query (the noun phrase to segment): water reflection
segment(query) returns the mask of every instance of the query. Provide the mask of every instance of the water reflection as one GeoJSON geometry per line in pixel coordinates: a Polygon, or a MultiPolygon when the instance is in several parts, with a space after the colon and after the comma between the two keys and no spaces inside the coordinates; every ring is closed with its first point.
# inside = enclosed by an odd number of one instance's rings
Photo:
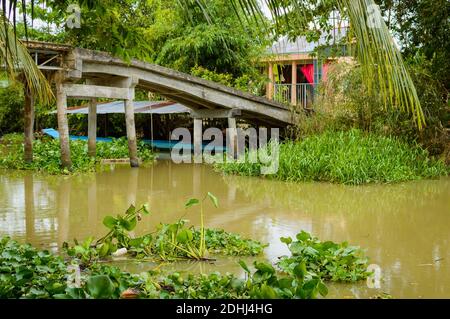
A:
{"type": "MultiPolygon", "coordinates": [[[[199,215],[195,209],[185,210],[183,204],[190,197],[200,197],[209,191],[218,196],[221,206],[217,209],[207,203],[206,222],[209,227],[219,227],[270,243],[265,258],[273,259],[288,252],[278,238],[282,236],[294,236],[301,228],[323,239],[339,241],[347,240],[366,248],[372,262],[382,266],[383,277],[382,290],[390,293],[397,297],[450,297],[449,241],[450,209],[450,179],[411,182],[395,185],[354,187],[315,183],[293,184],[260,179],[218,175],[205,165],[176,165],[169,162],[158,162],[153,168],[129,169],[124,167],[106,168],[101,173],[69,177],[53,177],[23,173],[0,172],[0,235],[9,235],[20,240],[55,249],[65,241],[92,236],[98,237],[104,233],[102,222],[105,215],[121,213],[131,204],[149,203],[153,214],[139,225],[137,233],[151,231],[158,222],[170,222],[183,216],[198,225],[199,215]]],[[[213,265],[195,263],[170,266],[203,272],[219,270],[223,272],[230,271],[241,273],[234,259],[222,259],[213,265]]],[[[363,283],[355,285],[332,285],[330,291],[333,296],[345,297],[350,296],[366,297],[376,294],[363,283]]],[[[127,264],[127,268],[137,272],[154,267],[151,263],[127,264]]]]}

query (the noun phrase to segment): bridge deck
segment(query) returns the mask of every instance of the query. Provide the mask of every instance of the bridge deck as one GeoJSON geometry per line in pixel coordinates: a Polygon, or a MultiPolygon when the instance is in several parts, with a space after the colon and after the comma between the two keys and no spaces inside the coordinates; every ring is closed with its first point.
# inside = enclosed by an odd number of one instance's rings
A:
{"type": "MultiPolygon", "coordinates": [[[[199,113],[198,117],[214,116],[216,111],[223,112],[229,110],[239,110],[241,117],[251,122],[257,122],[274,126],[284,126],[293,123],[293,112],[286,105],[231,88],[220,84],[156,65],[136,60],[128,62],[114,57],[107,53],[71,47],[67,45],[31,41],[26,43],[31,53],[35,55],[36,61],[42,70],[46,72],[57,71],[65,71],[65,82],[79,83],[81,81],[99,86],[116,86],[122,79],[133,78],[136,82],[136,86],[161,94],[169,99],[183,104],[199,113]]],[[[115,90],[118,95],[119,90],[115,90]]]]}

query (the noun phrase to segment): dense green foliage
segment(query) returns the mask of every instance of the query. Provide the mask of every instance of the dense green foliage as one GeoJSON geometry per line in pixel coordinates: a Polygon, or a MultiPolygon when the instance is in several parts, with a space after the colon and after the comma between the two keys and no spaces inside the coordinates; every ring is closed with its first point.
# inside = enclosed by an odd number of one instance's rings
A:
{"type": "Polygon", "coordinates": [[[55,256],[46,251],[40,251],[28,245],[21,245],[7,238],[1,238],[0,243],[0,298],[82,299],[137,298],[185,298],[196,299],[251,298],[255,299],[266,298],[314,298],[320,295],[325,296],[328,292],[326,286],[319,278],[307,279],[304,273],[293,276],[287,276],[279,277],[271,264],[255,262],[255,271],[251,272],[243,262],[242,264],[247,273],[247,278],[242,279],[230,274],[222,275],[218,273],[213,273],[209,275],[195,275],[189,274],[184,277],[179,272],[167,275],[159,274],[151,271],[137,275],[121,271],[119,268],[95,263],[83,268],[79,278],[67,265],[74,261],[64,261],[61,257],[55,256]]]}
{"type": "Polygon", "coordinates": [[[7,238],[0,239],[0,298],[16,298],[20,297],[37,298],[48,298],[56,294],[64,292],[65,288],[65,281],[67,274],[67,268],[61,257],[54,256],[47,251],[38,251],[29,245],[21,245],[7,238]]]}
{"type": "MultiPolygon", "coordinates": [[[[162,223],[157,226],[155,231],[136,238],[132,233],[143,216],[150,214],[149,207],[145,205],[138,209],[131,205],[124,215],[106,216],[102,222],[109,231],[106,235],[95,242],[93,238],[88,238],[82,243],[75,241],[75,246],[64,245],[66,251],[69,256],[78,260],[83,264],[89,264],[96,260],[114,256],[118,254],[131,256],[139,258],[152,258],[165,261],[173,261],[183,259],[208,260],[209,254],[218,255],[241,256],[253,256],[260,255],[266,246],[257,241],[242,238],[237,234],[230,233],[223,230],[205,228],[203,218],[202,207],[200,212],[201,224],[199,229],[186,225],[187,221],[181,219],[173,223],[162,223]]],[[[200,203],[197,199],[191,199],[186,203],[187,208],[200,203]]],[[[212,198],[217,204],[217,200],[212,194],[208,193],[207,198],[212,198]]]]}
{"type": "Polygon", "coordinates": [[[322,280],[317,277],[309,278],[304,270],[300,269],[290,276],[280,276],[272,265],[262,262],[254,262],[255,271],[253,273],[245,263],[239,262],[247,274],[245,279],[237,278],[232,274],[222,275],[219,273],[214,273],[207,275],[188,275],[184,278],[179,273],[175,273],[165,278],[161,285],[167,290],[158,296],[165,298],[214,299],[229,299],[233,298],[246,299],[311,299],[319,296],[326,296],[328,293],[328,289],[322,280]]]}
{"type": "MultiPolygon", "coordinates": [[[[75,241],[75,246],[63,245],[66,258],[53,255],[47,251],[40,251],[27,244],[22,245],[8,238],[0,238],[0,298],[56,298],[60,299],[111,298],[190,298],[194,299],[233,298],[257,299],[278,298],[295,298],[308,299],[327,295],[328,291],[324,281],[329,280],[356,281],[367,278],[370,274],[363,269],[367,266],[367,259],[358,248],[331,242],[322,242],[303,231],[297,235],[297,241],[293,242],[291,238],[281,238],[289,247],[292,255],[279,257],[278,267],[284,272],[278,273],[274,266],[265,262],[255,261],[252,270],[244,261],[238,261],[245,273],[244,278],[229,274],[214,273],[197,275],[178,273],[164,273],[157,269],[139,274],[131,274],[98,261],[110,255],[114,257],[122,256],[130,252],[134,257],[156,255],[165,261],[183,257],[194,258],[201,255],[189,254],[196,248],[200,253],[203,236],[205,248],[217,255],[252,256],[260,254],[265,246],[254,240],[242,239],[239,235],[228,233],[222,230],[213,230],[202,227],[198,230],[184,226],[185,222],[181,221],[171,224],[161,224],[154,233],[136,237],[130,235],[144,215],[149,215],[148,205],[144,205],[139,210],[132,206],[122,215],[105,217],[104,224],[111,231],[95,243],[93,238],[88,238],[81,243],[75,241]],[[174,247],[180,251],[173,253],[174,247]],[[117,254],[118,250],[125,253],[117,254]]],[[[202,200],[190,199],[185,206],[201,205],[202,200]]],[[[217,205],[217,200],[211,193],[204,197],[217,205]]],[[[199,260],[211,261],[211,259],[195,258],[199,260]]]]}
{"type": "MultiPolygon", "coordinates": [[[[423,178],[430,178],[448,174],[448,169],[443,162],[430,159],[427,152],[418,146],[412,147],[405,143],[393,138],[364,133],[354,129],[346,132],[334,132],[330,131],[317,135],[310,136],[299,142],[288,141],[280,145],[279,158],[279,168],[277,173],[267,177],[288,181],[298,182],[303,181],[322,181],[349,184],[382,183],[398,182],[423,178]]],[[[261,163],[243,162],[245,163],[229,162],[215,165],[217,169],[229,174],[238,174],[248,176],[260,176],[261,163]]]]}
{"type": "Polygon", "coordinates": [[[163,0],[152,0],[146,1],[128,0],[124,1],[102,0],[93,2],[81,0],[81,27],[72,29],[65,27],[65,22],[71,13],[65,11],[71,1],[45,2],[46,6],[36,8],[35,16],[43,21],[58,26],[53,34],[43,27],[30,31],[31,36],[35,38],[66,43],[82,47],[109,52],[126,59],[135,58],[173,68],[188,73],[194,66],[200,66],[215,72],[232,74],[236,78],[246,74],[250,76],[259,76],[253,62],[264,46],[264,33],[256,26],[250,23],[243,26],[231,3],[226,0],[214,0],[206,2],[202,11],[193,1],[163,0]],[[214,14],[214,19],[209,18],[214,14]],[[204,13],[209,12],[209,16],[204,13]],[[244,27],[246,32],[242,32],[244,27]]]}
{"type": "Polygon", "coordinates": [[[449,72],[450,66],[450,38],[448,35],[450,32],[450,2],[446,0],[376,0],[375,2],[379,3],[384,16],[390,28],[399,40],[402,46],[402,52],[406,58],[411,58],[417,55],[425,55],[426,62],[430,64],[429,70],[433,77],[445,87],[447,91],[446,96],[450,87],[450,76],[449,72]]]}
{"type": "MultiPolygon", "coordinates": [[[[24,170],[34,170],[53,174],[70,173],[61,169],[60,158],[60,150],[59,141],[45,138],[35,140],[33,146],[34,159],[33,163],[27,163],[24,161],[23,140],[23,136],[19,134],[9,134],[2,137],[0,141],[0,168],[24,170]]],[[[89,157],[87,151],[87,142],[83,141],[70,141],[72,159],[73,163],[72,172],[86,172],[95,170],[101,159],[119,159],[128,157],[128,147],[126,139],[123,138],[119,139],[114,139],[111,143],[101,142],[97,143],[97,158],[89,157]]],[[[141,141],[138,145],[138,155],[143,162],[149,162],[153,160],[154,156],[150,148],[141,141]]]]}
{"type": "Polygon", "coordinates": [[[0,135],[21,131],[23,130],[23,108],[24,98],[23,89],[22,85],[18,84],[17,82],[12,84],[6,78],[0,77],[0,123],[0,135]]]}
{"type": "Polygon", "coordinates": [[[450,147],[449,138],[446,128],[450,128],[450,107],[446,106],[443,100],[445,89],[430,71],[430,63],[422,56],[417,56],[407,61],[409,70],[418,92],[419,98],[427,120],[427,126],[419,133],[413,121],[407,114],[395,109],[387,109],[381,98],[376,94],[370,94],[362,79],[363,75],[359,66],[351,63],[342,63],[333,64],[329,69],[327,81],[320,85],[314,107],[315,111],[314,116],[304,117],[294,132],[299,136],[303,137],[329,130],[341,131],[356,128],[361,130],[386,136],[395,136],[411,144],[419,144],[433,155],[441,155],[450,147]]]}
{"type": "Polygon", "coordinates": [[[289,237],[280,239],[288,246],[291,253],[290,257],[283,256],[277,264],[280,269],[292,275],[297,267],[305,268],[310,274],[314,274],[319,277],[325,280],[338,281],[348,281],[352,282],[364,279],[370,274],[367,271],[368,263],[363,251],[358,247],[350,246],[345,242],[340,244],[329,241],[323,242],[303,231],[296,236],[296,242],[289,237]]]}

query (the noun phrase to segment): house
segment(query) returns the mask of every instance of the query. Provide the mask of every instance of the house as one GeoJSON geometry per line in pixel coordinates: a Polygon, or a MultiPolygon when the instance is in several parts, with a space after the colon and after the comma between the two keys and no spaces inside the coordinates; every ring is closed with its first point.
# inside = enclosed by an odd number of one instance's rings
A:
{"type": "Polygon", "coordinates": [[[334,28],[328,35],[323,34],[317,42],[308,42],[305,37],[300,37],[293,41],[289,41],[285,36],[271,46],[267,51],[267,56],[261,60],[265,65],[266,74],[269,80],[266,89],[266,97],[272,100],[305,108],[310,108],[314,100],[315,92],[320,81],[326,79],[329,65],[334,58],[319,59],[315,52],[316,48],[320,47],[325,49],[325,53],[329,53],[332,48],[329,44],[333,43],[333,48],[338,48],[341,55],[346,55],[346,46],[341,45],[342,40],[346,38],[348,27],[334,28]]]}

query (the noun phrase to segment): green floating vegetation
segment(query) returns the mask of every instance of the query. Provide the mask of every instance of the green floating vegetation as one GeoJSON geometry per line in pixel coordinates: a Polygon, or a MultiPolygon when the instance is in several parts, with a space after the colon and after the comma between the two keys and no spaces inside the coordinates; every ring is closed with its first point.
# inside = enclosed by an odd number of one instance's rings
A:
{"type": "Polygon", "coordinates": [[[292,255],[280,257],[276,267],[266,262],[254,261],[253,267],[249,267],[244,261],[238,261],[245,274],[242,278],[232,274],[221,274],[216,272],[208,274],[172,273],[165,274],[156,269],[138,274],[131,274],[104,263],[104,257],[130,255],[136,257],[156,256],[158,260],[169,261],[183,259],[208,260],[208,252],[224,255],[241,256],[248,255],[252,256],[260,254],[266,246],[254,240],[242,239],[239,235],[228,233],[222,230],[211,230],[204,227],[203,203],[208,200],[218,207],[218,199],[212,194],[208,192],[202,200],[191,199],[184,205],[188,208],[198,205],[200,209],[201,223],[200,229],[186,226],[186,221],[180,220],[171,224],[160,224],[154,233],[135,238],[130,235],[144,215],[151,215],[146,204],[137,210],[133,205],[122,215],[105,217],[104,224],[110,231],[95,243],[92,237],[81,243],[75,241],[74,247],[64,243],[65,258],[54,255],[47,251],[38,250],[27,244],[20,244],[8,238],[0,238],[0,298],[54,298],[59,299],[158,298],[223,299],[238,298],[242,299],[293,298],[308,299],[327,296],[328,292],[325,282],[329,280],[353,282],[367,278],[370,274],[366,271],[367,260],[359,248],[349,246],[344,243],[322,242],[303,231],[297,235],[297,241],[287,238],[281,238],[282,242],[287,243],[292,255]]]}
{"type": "Polygon", "coordinates": [[[281,257],[277,265],[281,270],[292,275],[298,267],[305,269],[308,273],[319,277],[325,280],[354,282],[365,279],[371,274],[367,272],[368,264],[368,260],[363,251],[358,247],[350,246],[345,242],[339,244],[331,241],[322,242],[318,239],[311,236],[309,233],[303,231],[296,235],[296,242],[289,237],[280,239],[288,246],[292,256],[285,256],[281,257]]]}
{"type": "Polygon", "coordinates": [[[66,261],[61,257],[53,255],[47,251],[40,251],[29,245],[22,245],[7,238],[1,238],[0,243],[0,298],[61,299],[94,299],[127,298],[161,298],[220,299],[241,298],[245,299],[288,298],[299,298],[306,299],[315,298],[319,295],[326,296],[328,291],[326,286],[320,278],[310,278],[301,269],[292,276],[279,276],[272,265],[260,262],[254,262],[254,269],[253,273],[244,262],[240,262],[246,273],[246,278],[239,278],[231,274],[222,275],[218,273],[214,273],[207,275],[198,275],[188,274],[184,276],[179,273],[164,275],[151,271],[138,274],[132,274],[122,271],[116,267],[97,263],[93,263],[86,267],[78,268],[78,276],[73,260],[66,261]]]}
{"type": "MultiPolygon", "coordinates": [[[[356,185],[371,183],[390,183],[427,178],[433,178],[448,175],[449,169],[444,162],[430,158],[428,152],[417,145],[413,146],[394,138],[362,133],[360,130],[353,129],[345,132],[326,132],[319,135],[310,136],[299,142],[288,141],[280,145],[279,160],[279,168],[276,174],[266,177],[287,181],[297,182],[318,181],[356,185]]],[[[242,163],[235,163],[231,162],[215,165],[216,169],[227,174],[235,174],[247,176],[261,176],[261,164],[246,161],[242,163]]]]}
{"type": "MultiPolygon", "coordinates": [[[[61,168],[60,155],[60,146],[58,140],[44,138],[35,140],[33,144],[33,151],[34,159],[32,163],[27,163],[24,161],[23,134],[9,134],[2,137],[0,141],[0,168],[8,169],[29,170],[44,172],[51,174],[68,174],[69,172],[61,168]]],[[[86,141],[70,141],[71,155],[73,165],[72,172],[85,172],[94,171],[102,159],[117,159],[128,158],[129,154],[127,140],[124,138],[115,139],[111,142],[97,142],[97,155],[95,158],[88,156],[88,147],[86,141]]],[[[150,147],[141,141],[138,144],[138,155],[142,162],[150,162],[154,160],[154,155],[150,147]]]]}
{"type": "Polygon", "coordinates": [[[67,267],[62,258],[53,255],[47,251],[39,251],[27,244],[21,245],[9,238],[5,237],[0,240],[0,298],[50,298],[57,294],[64,293],[66,288],[66,281],[68,274],[67,267]]]}
{"type": "Polygon", "coordinates": [[[201,201],[194,198],[187,201],[184,207],[189,208],[195,205],[200,205],[201,226],[198,230],[192,226],[188,227],[186,220],[181,219],[173,223],[159,224],[156,228],[155,232],[138,237],[132,237],[131,233],[135,228],[144,215],[151,215],[148,206],[144,205],[137,210],[133,205],[122,215],[104,217],[103,223],[110,231],[96,242],[90,237],[80,244],[76,239],[73,247],[65,242],[64,247],[68,255],[72,258],[76,258],[83,264],[89,264],[99,259],[111,256],[124,255],[140,258],[155,258],[159,260],[172,261],[181,259],[210,260],[209,254],[235,256],[255,256],[261,254],[266,246],[257,241],[243,238],[239,235],[227,232],[223,230],[205,228],[203,218],[204,220],[203,203],[207,198],[217,207],[219,202],[213,194],[209,193],[201,201]]]}

